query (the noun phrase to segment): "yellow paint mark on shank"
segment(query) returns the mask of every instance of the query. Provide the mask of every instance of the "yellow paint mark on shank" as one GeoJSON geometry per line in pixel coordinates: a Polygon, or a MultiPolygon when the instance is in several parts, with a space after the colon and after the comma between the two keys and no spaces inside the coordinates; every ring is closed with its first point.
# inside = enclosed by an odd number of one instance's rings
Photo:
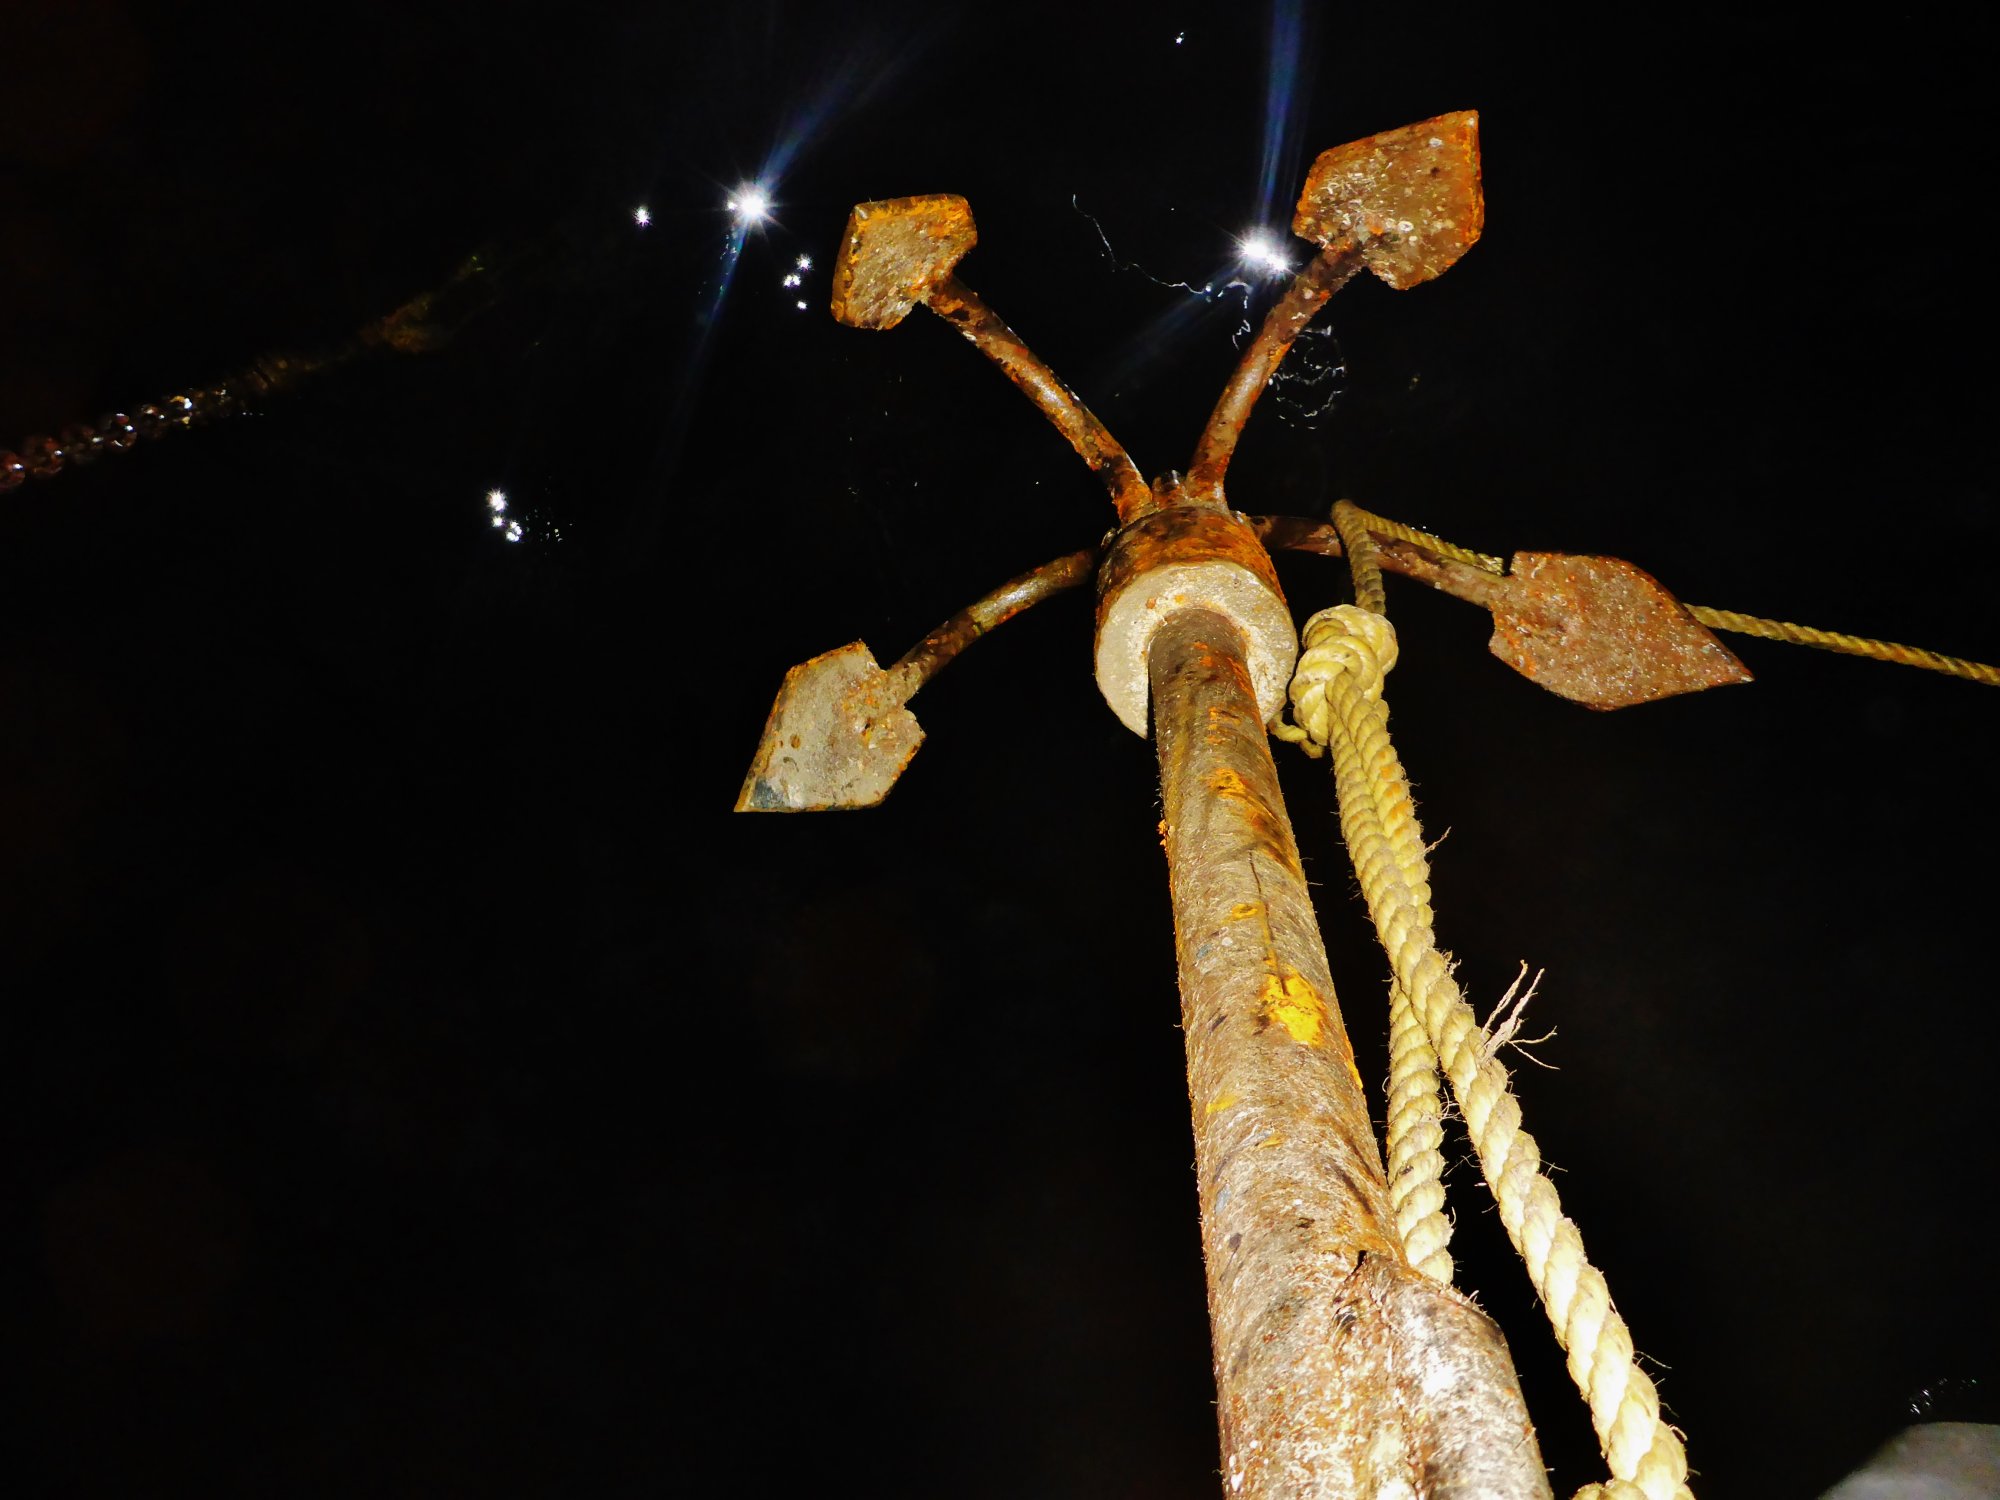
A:
{"type": "Polygon", "coordinates": [[[1265,1016],[1283,1026],[1297,1044],[1314,1047],[1321,1045],[1324,1036],[1327,1013],[1325,1003],[1309,983],[1295,970],[1287,968],[1282,975],[1267,975],[1263,988],[1262,1003],[1265,1016]]]}
{"type": "Polygon", "coordinates": [[[1219,1112],[1232,1106],[1239,1102],[1239,1096],[1233,1093],[1226,1093],[1211,1101],[1205,1108],[1205,1115],[1212,1116],[1219,1112]]]}
{"type": "Polygon", "coordinates": [[[1265,909],[1262,902],[1243,902],[1232,906],[1227,918],[1232,922],[1249,920],[1259,917],[1265,909]]]}

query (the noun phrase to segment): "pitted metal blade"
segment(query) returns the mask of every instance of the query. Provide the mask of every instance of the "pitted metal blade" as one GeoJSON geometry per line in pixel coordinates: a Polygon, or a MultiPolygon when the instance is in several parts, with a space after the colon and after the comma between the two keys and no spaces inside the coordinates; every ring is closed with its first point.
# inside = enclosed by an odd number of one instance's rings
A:
{"type": "Polygon", "coordinates": [[[958,261],[974,246],[978,237],[968,202],[957,195],[936,194],[856,204],[848,219],[833,279],[832,314],[845,325],[869,329],[891,329],[950,276],[958,261]]]}
{"type": "Polygon", "coordinates": [[[906,679],[894,678],[879,666],[864,643],[858,641],[798,664],[787,672],[735,807],[736,811],[816,811],[871,807],[881,803],[925,737],[914,715],[904,706],[909,690],[906,679]]]}
{"type": "Polygon", "coordinates": [[[1359,245],[1370,271],[1394,288],[1405,289],[1443,274],[1479,238],[1484,221],[1476,111],[1460,111],[1385,132],[1321,153],[1311,170],[1294,218],[1294,232],[1325,247],[1346,240],[1359,245]]]}
{"type": "Polygon", "coordinates": [[[1516,553],[1506,579],[1492,579],[1484,600],[1492,611],[1495,629],[1489,645],[1494,655],[1546,689],[1596,709],[1613,709],[1752,679],[1740,661],[1648,573],[1621,559],[1560,554],[1516,553]]]}

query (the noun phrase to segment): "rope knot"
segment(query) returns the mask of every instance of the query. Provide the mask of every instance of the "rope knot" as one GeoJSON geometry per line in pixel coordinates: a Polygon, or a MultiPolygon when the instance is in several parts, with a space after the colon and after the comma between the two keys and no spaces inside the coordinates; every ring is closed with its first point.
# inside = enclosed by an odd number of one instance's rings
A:
{"type": "Polygon", "coordinates": [[[1344,604],[1320,611],[1307,620],[1302,637],[1305,650],[1301,660],[1302,667],[1321,652],[1328,665],[1321,669],[1329,676],[1340,670],[1351,671],[1361,680],[1362,695],[1370,701],[1379,699],[1385,674],[1399,659],[1396,632],[1385,616],[1352,604],[1344,604]]]}
{"type": "Polygon", "coordinates": [[[1365,701],[1379,701],[1385,674],[1397,661],[1398,649],[1394,628],[1384,616],[1349,603],[1323,610],[1309,618],[1302,634],[1303,648],[1289,690],[1296,728],[1281,723],[1272,727],[1279,737],[1301,743],[1308,753],[1317,755],[1328,740],[1327,686],[1338,676],[1351,673],[1365,701]]]}

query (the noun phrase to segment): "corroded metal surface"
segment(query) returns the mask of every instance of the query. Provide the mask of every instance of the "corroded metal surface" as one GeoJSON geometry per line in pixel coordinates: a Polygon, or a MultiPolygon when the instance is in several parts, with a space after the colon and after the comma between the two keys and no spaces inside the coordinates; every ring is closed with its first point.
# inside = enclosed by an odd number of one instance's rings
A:
{"type": "Polygon", "coordinates": [[[1248,643],[1247,660],[1255,700],[1267,720],[1281,711],[1298,648],[1296,630],[1269,557],[1244,518],[1215,505],[1169,504],[1127,525],[1113,538],[1099,573],[1094,657],[1098,686],[1119,720],[1143,738],[1148,726],[1148,651],[1155,633],[1177,612],[1193,609],[1213,611],[1232,621],[1248,643]]]}
{"type": "Polygon", "coordinates": [[[879,668],[864,643],[856,642],[788,670],[735,806],[736,811],[818,811],[873,806],[882,801],[921,745],[923,730],[903,704],[974,640],[1041,601],[1091,580],[1101,549],[1089,548],[1062,556],[1008,581],[943,622],[887,669],[879,668]]]}
{"type": "Polygon", "coordinates": [[[1326,248],[1307,265],[1267,313],[1258,333],[1244,351],[1199,440],[1190,465],[1187,486],[1190,496],[1211,503],[1223,503],[1223,479],[1234,448],[1257,400],[1296,339],[1322,307],[1358,272],[1363,263],[1360,253],[1349,243],[1326,248]]]}
{"type": "Polygon", "coordinates": [[[1105,483],[1121,521],[1129,520],[1145,508],[1151,496],[1143,477],[1121,444],[1086,406],[994,311],[951,273],[977,240],[969,203],[955,195],[925,195],[859,204],[851,211],[834,277],[833,314],[842,323],[869,329],[893,328],[920,302],[948,321],[994,362],[1026,394],[1105,483]]]}
{"type": "Polygon", "coordinates": [[[1340,1017],[1323,947],[1237,631],[1223,616],[1191,609],[1169,619],[1153,638],[1150,657],[1212,1332],[1226,1491],[1253,1500],[1327,1500],[1363,1496],[1542,1497],[1548,1494],[1530,1425],[1498,1330],[1456,1295],[1413,1272],[1396,1241],[1366,1097],[1340,1017]]]}
{"type": "Polygon", "coordinates": [[[1090,582],[1096,570],[1102,549],[1093,547],[1066,554],[1014,578],[948,618],[902,656],[888,673],[903,686],[906,698],[917,691],[972,642],[1027,609],[1057,594],[1090,582]]]}
{"type": "Polygon", "coordinates": [[[992,360],[1050,421],[1105,484],[1121,521],[1128,521],[1148,507],[1152,493],[1130,456],[1102,422],[978,295],[954,277],[943,278],[927,304],[992,360]]]}
{"type": "Polygon", "coordinates": [[[1549,690],[1599,710],[1621,707],[1751,679],[1743,664],[1646,572],[1623,560],[1547,553],[1515,553],[1506,583],[1511,586],[1504,601],[1492,603],[1495,629],[1489,645],[1494,655],[1549,690]]]}
{"type": "Polygon", "coordinates": [[[1326,522],[1293,515],[1254,515],[1246,518],[1261,541],[1267,548],[1308,552],[1329,557],[1343,556],[1343,550],[1337,532],[1326,522]]]}
{"type": "Polygon", "coordinates": [[[1443,273],[1477,240],[1483,223],[1476,113],[1460,111],[1325,151],[1316,162],[1295,215],[1294,232],[1324,247],[1267,314],[1257,336],[1245,350],[1198,443],[1189,471],[1188,490],[1193,498],[1222,503],[1224,475],[1241,432],[1259,396],[1294,341],[1320,309],[1364,265],[1394,288],[1408,288],[1443,273]]]}
{"type": "MultiPolygon", "coordinates": [[[[1404,539],[1380,538],[1378,544],[1380,565],[1491,611],[1496,626],[1489,645],[1493,655],[1545,688],[1595,709],[1610,710],[1753,679],[1740,660],[1649,574],[1623,560],[1560,554],[1516,553],[1510,574],[1500,575],[1431,553],[1404,539]]],[[[1254,532],[1268,546],[1338,557],[1343,551],[1333,527],[1295,516],[1249,517],[1254,532]]]]}
{"type": "Polygon", "coordinates": [[[816,811],[874,806],[885,797],[922,742],[924,732],[904,705],[907,693],[878,666],[865,644],[855,642],[795,666],[787,672],[735,806],[736,811],[816,811]]]}
{"type": "Polygon", "coordinates": [[[924,302],[976,242],[977,234],[968,202],[957,195],[934,194],[857,204],[850,213],[833,277],[832,312],[838,321],[858,328],[883,329],[895,327],[917,303],[924,302]]]}
{"type": "Polygon", "coordinates": [[[1461,110],[1325,151],[1314,163],[1294,217],[1294,233],[1324,246],[1359,243],[1370,270],[1394,288],[1405,289],[1442,274],[1479,238],[1483,225],[1477,112],[1461,110]]]}
{"type": "Polygon", "coordinates": [[[1542,1500],[1551,1493],[1527,1407],[1504,1337],[1497,1324],[1465,1296],[1398,1266],[1391,1275],[1371,1257],[1379,1289],[1377,1303],[1390,1327],[1398,1357],[1397,1394],[1407,1412],[1416,1495],[1432,1500],[1542,1500]]]}
{"type": "MultiPolygon", "coordinates": [[[[1107,484],[1122,524],[1098,573],[1097,660],[1100,687],[1124,723],[1144,735],[1151,704],[1161,769],[1226,1480],[1231,1493],[1266,1500],[1405,1495],[1543,1500],[1549,1491],[1502,1339],[1475,1308],[1411,1270],[1395,1238],[1365,1095],[1344,1031],[1263,725],[1281,708],[1298,641],[1269,558],[1249,524],[1222,504],[1224,471],[1256,399],[1313,313],[1364,263],[1395,286],[1409,286],[1447,267],[1478,234],[1476,132],[1470,114],[1379,136],[1323,158],[1314,215],[1300,214],[1326,246],[1268,316],[1210,418],[1187,483],[1170,474],[1149,489],[1123,449],[1090,411],[951,270],[975,239],[963,199],[906,199],[856,208],[836,277],[835,316],[861,327],[892,327],[920,300],[954,324],[1033,400],[1107,484]]],[[[782,695],[739,806],[809,806],[790,775],[807,747],[820,749],[841,797],[859,783],[856,750],[918,684],[989,624],[949,622],[885,674],[865,655],[842,658],[813,704],[797,668],[782,695]],[[818,743],[796,724],[827,727],[818,743]]]]}
{"type": "Polygon", "coordinates": [[[1399,539],[1380,539],[1378,543],[1378,556],[1384,568],[1416,579],[1453,596],[1490,610],[1506,604],[1513,594],[1509,579],[1504,575],[1489,572],[1460,561],[1436,555],[1415,544],[1399,539]]]}

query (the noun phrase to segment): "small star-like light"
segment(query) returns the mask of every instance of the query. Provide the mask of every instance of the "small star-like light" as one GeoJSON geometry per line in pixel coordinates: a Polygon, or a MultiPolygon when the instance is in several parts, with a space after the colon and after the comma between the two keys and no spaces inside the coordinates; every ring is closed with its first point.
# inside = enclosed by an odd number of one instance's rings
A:
{"type": "Polygon", "coordinates": [[[782,285],[789,288],[793,288],[798,287],[801,283],[801,276],[795,274],[789,274],[783,278],[782,285]]]}
{"type": "Polygon", "coordinates": [[[811,270],[813,263],[810,255],[801,253],[796,259],[795,264],[798,270],[802,271],[811,270]]]}
{"type": "Polygon", "coordinates": [[[1275,276],[1292,270],[1290,259],[1270,231],[1257,228],[1238,240],[1238,253],[1245,264],[1275,276]]]}
{"type": "Polygon", "coordinates": [[[808,304],[805,300],[800,300],[795,303],[797,310],[804,311],[808,309],[808,304]]]}
{"type": "Polygon", "coordinates": [[[507,496],[503,490],[496,488],[488,491],[486,498],[486,502],[490,510],[497,514],[505,511],[507,506],[507,496]]]}
{"type": "Polygon", "coordinates": [[[636,208],[633,213],[633,220],[636,225],[643,228],[651,224],[651,217],[649,209],[643,205],[636,208]]]}
{"type": "Polygon", "coordinates": [[[747,226],[761,222],[769,216],[770,200],[765,188],[753,185],[741,189],[727,204],[729,211],[736,216],[740,223],[747,226]]]}

